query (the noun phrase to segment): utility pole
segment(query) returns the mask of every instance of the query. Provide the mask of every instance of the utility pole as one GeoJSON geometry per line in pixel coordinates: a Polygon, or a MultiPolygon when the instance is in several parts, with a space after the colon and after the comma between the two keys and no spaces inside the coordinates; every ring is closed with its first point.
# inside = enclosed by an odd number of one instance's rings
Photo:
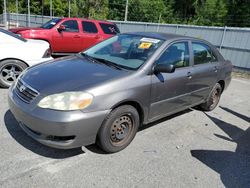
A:
{"type": "Polygon", "coordinates": [[[28,0],[28,27],[30,27],[30,0],[28,0]]]}
{"type": "Polygon", "coordinates": [[[20,26],[19,25],[18,21],[19,23],[19,16],[18,13],[19,15],[18,7],[18,3],[19,5],[18,0],[16,0],[16,27],[20,26]]]}
{"type": "Polygon", "coordinates": [[[52,6],[52,0],[50,0],[50,17],[52,18],[53,17],[52,14],[53,7],[52,6]]]}
{"type": "Polygon", "coordinates": [[[161,15],[160,13],[159,17],[157,29],[157,33],[159,30],[161,19],[161,15]]]}
{"type": "Polygon", "coordinates": [[[128,0],[126,0],[126,4],[125,13],[125,17],[124,21],[127,21],[128,7],[128,0]]]}
{"type": "Polygon", "coordinates": [[[6,8],[7,10],[6,4],[6,0],[4,0],[4,13],[3,11],[4,15],[4,23],[6,30],[7,28],[7,12],[6,8]]]}
{"type": "Polygon", "coordinates": [[[42,5],[41,3],[42,9],[42,25],[44,22],[44,0],[41,1],[42,5]]]}
{"type": "Polygon", "coordinates": [[[72,16],[71,15],[71,4],[70,0],[68,0],[68,4],[69,8],[68,13],[68,17],[72,16]]]}

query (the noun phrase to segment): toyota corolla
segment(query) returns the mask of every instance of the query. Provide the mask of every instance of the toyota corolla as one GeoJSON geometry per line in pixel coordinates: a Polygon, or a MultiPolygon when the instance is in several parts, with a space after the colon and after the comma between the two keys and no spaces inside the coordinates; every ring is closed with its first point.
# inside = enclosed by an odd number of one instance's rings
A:
{"type": "Polygon", "coordinates": [[[105,151],[110,153],[122,150],[131,142],[140,126],[194,106],[198,106],[205,111],[213,110],[217,105],[222,93],[230,83],[232,67],[231,62],[225,60],[216,48],[206,41],[190,37],[170,34],[137,32],[122,34],[113,37],[100,43],[77,55],[54,60],[53,62],[43,63],[26,69],[9,90],[9,107],[23,130],[30,136],[41,143],[53,147],[65,149],[79,147],[96,143],[105,151]]]}

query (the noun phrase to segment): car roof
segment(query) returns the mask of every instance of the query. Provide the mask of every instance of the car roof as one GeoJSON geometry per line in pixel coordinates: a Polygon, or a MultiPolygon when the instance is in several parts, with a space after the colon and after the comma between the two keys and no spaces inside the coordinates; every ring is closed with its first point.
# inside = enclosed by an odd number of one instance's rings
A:
{"type": "Polygon", "coordinates": [[[183,35],[179,35],[170,33],[152,32],[127,32],[127,34],[131,34],[147,37],[155,38],[163,40],[181,39],[198,39],[196,38],[183,35]]]}
{"type": "Polygon", "coordinates": [[[88,19],[86,18],[76,18],[72,17],[74,18],[60,18],[63,20],[76,20],[85,21],[89,21],[101,23],[112,24],[113,24],[115,23],[103,20],[88,19]]]}

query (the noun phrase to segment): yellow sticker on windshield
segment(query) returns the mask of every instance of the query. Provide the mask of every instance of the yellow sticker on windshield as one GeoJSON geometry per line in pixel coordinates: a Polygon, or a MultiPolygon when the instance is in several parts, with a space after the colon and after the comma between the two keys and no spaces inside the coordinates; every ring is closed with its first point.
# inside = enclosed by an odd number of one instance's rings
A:
{"type": "Polygon", "coordinates": [[[149,49],[151,47],[152,43],[148,42],[142,42],[139,46],[138,48],[141,49],[149,49]]]}

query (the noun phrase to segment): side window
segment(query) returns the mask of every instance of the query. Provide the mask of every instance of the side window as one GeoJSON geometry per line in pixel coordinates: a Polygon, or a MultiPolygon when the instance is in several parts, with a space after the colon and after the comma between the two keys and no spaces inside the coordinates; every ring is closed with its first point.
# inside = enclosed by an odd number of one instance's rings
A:
{"type": "Polygon", "coordinates": [[[188,42],[180,42],[173,44],[169,47],[166,50],[161,56],[158,60],[157,63],[162,64],[170,64],[175,65],[176,68],[184,67],[188,67],[189,65],[189,57],[188,42]]]}
{"type": "Polygon", "coordinates": [[[64,25],[66,29],[65,32],[79,32],[79,29],[78,24],[76,20],[69,20],[62,23],[62,25],[64,25]]]}
{"type": "Polygon", "coordinates": [[[84,21],[82,22],[83,30],[84,32],[89,33],[98,33],[98,30],[96,26],[93,22],[88,21],[84,21]]]}
{"type": "Polygon", "coordinates": [[[107,34],[116,35],[114,34],[120,33],[120,32],[116,25],[114,24],[100,23],[100,25],[104,33],[107,34]]]}
{"type": "Polygon", "coordinates": [[[194,65],[202,64],[216,61],[217,59],[213,54],[211,48],[207,45],[203,43],[193,42],[192,44],[192,48],[194,56],[194,65]]]}

